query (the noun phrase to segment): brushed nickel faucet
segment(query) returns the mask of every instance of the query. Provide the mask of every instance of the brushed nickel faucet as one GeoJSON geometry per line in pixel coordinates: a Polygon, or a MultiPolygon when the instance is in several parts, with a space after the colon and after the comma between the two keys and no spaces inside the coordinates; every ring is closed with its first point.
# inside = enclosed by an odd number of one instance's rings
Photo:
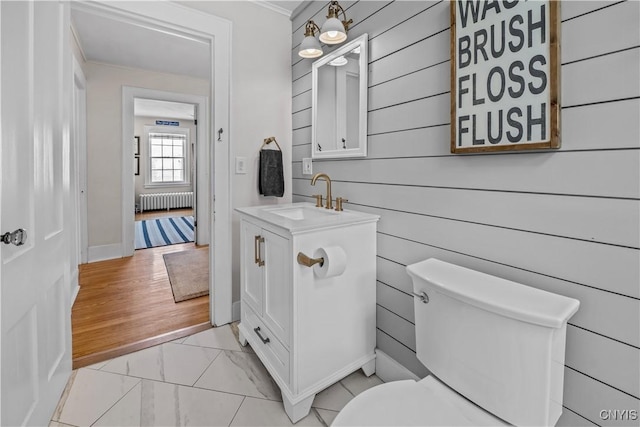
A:
{"type": "Polygon", "coordinates": [[[311,185],[315,186],[317,180],[320,179],[324,179],[326,182],[327,189],[326,200],[326,204],[325,208],[328,209],[332,209],[333,207],[332,202],[331,185],[331,181],[328,175],[324,173],[317,173],[312,177],[311,181],[311,185]]]}

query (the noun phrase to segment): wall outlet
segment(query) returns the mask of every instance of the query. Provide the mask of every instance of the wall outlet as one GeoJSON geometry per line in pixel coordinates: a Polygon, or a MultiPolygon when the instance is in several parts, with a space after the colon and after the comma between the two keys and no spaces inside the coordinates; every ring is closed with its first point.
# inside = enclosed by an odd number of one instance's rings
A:
{"type": "Polygon", "coordinates": [[[247,162],[245,157],[236,157],[235,168],[235,173],[238,174],[247,174],[246,165],[247,162]]]}
{"type": "Polygon", "coordinates": [[[312,159],[310,158],[303,158],[302,161],[302,173],[305,175],[310,175],[313,173],[312,170],[312,159]]]}

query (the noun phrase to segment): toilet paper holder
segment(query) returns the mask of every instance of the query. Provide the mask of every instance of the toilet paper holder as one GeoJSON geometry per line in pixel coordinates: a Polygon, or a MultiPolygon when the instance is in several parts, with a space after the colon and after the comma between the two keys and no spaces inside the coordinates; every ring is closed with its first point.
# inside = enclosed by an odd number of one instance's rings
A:
{"type": "Polygon", "coordinates": [[[297,255],[297,261],[298,263],[307,267],[311,267],[316,264],[323,266],[324,262],[324,258],[323,257],[317,258],[311,258],[305,254],[301,252],[300,251],[297,255]]]}

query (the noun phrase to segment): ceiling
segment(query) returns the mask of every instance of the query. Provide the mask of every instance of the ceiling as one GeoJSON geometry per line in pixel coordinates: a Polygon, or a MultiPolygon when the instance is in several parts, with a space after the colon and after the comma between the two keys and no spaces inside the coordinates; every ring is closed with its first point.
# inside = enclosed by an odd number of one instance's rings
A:
{"type": "MultiPolygon", "coordinates": [[[[120,20],[83,6],[81,2],[72,2],[71,13],[72,30],[86,61],[180,75],[209,80],[210,76],[210,49],[209,42],[189,35],[140,23],[120,20]]],[[[162,118],[193,119],[193,106],[175,103],[154,103],[149,100],[136,100],[136,115],[152,116],[162,118]]],[[[304,1],[297,0],[268,1],[264,0],[248,0],[255,4],[262,6],[288,16],[304,1]]]]}
{"type": "Polygon", "coordinates": [[[172,119],[189,120],[194,120],[195,112],[194,105],[176,102],[162,101],[136,98],[134,101],[134,115],[137,116],[172,119]]]}
{"type": "MultiPolygon", "coordinates": [[[[208,41],[198,39],[192,36],[139,23],[121,21],[107,15],[95,12],[79,3],[72,2],[71,15],[73,31],[86,61],[89,61],[188,76],[203,79],[210,79],[210,47],[208,41]]],[[[268,1],[264,0],[248,0],[255,4],[289,16],[304,1],[292,0],[268,1]]]]}
{"type": "Polygon", "coordinates": [[[110,17],[72,8],[72,26],[79,45],[86,61],[103,63],[167,73],[183,75],[203,79],[209,79],[209,58],[210,52],[209,43],[186,35],[166,32],[161,29],[134,23],[120,21],[110,17]]]}

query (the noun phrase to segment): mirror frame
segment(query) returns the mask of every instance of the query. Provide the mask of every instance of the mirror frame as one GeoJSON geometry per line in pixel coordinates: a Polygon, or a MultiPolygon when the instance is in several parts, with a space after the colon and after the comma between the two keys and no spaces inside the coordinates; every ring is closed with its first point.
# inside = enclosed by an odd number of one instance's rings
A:
{"type": "Polygon", "coordinates": [[[344,158],[367,157],[367,126],[368,104],[368,35],[365,33],[312,63],[312,133],[311,156],[315,159],[344,158]],[[359,143],[359,147],[343,150],[317,151],[317,128],[318,77],[319,67],[326,65],[332,60],[349,52],[360,45],[359,71],[360,69],[359,91],[359,127],[358,131],[359,143]]]}

